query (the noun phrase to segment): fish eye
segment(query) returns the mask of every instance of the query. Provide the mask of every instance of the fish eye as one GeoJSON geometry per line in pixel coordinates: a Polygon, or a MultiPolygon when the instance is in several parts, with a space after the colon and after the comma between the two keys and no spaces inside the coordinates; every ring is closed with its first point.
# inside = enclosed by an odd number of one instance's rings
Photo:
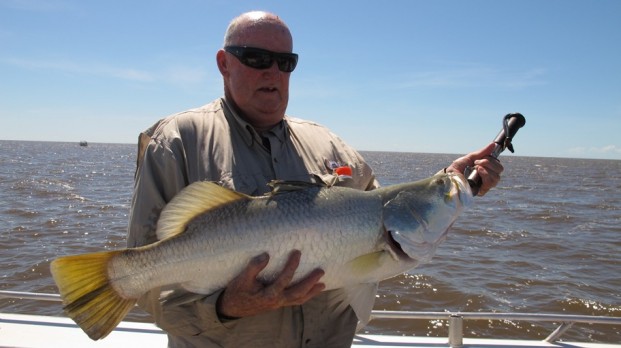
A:
{"type": "Polygon", "coordinates": [[[444,183],[444,182],[443,178],[439,177],[440,178],[436,178],[435,183],[435,184],[439,185],[443,185],[444,183]]]}

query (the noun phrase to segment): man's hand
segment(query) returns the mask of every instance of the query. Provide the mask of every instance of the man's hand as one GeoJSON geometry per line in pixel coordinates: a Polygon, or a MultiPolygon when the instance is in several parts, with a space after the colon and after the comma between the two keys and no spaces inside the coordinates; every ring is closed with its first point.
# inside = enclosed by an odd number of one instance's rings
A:
{"type": "Polygon", "coordinates": [[[218,315],[222,317],[239,318],[254,315],[286,306],[302,304],[318,294],[325,288],[324,284],[319,282],[320,278],[324,275],[324,271],[320,269],[313,270],[309,275],[295,284],[290,284],[299,265],[301,254],[299,250],[293,250],[290,255],[288,260],[282,271],[272,283],[266,284],[257,279],[258,274],[268,265],[269,255],[265,253],[253,258],[241,273],[229,283],[218,299],[216,308],[218,315]]]}
{"type": "Polygon", "coordinates": [[[481,196],[485,195],[489,190],[497,185],[500,180],[500,174],[503,172],[504,168],[498,160],[490,155],[495,147],[495,143],[492,143],[487,146],[477,151],[468,154],[455,160],[446,170],[448,172],[459,172],[463,174],[466,167],[472,167],[477,170],[482,183],[477,195],[481,196]]]}

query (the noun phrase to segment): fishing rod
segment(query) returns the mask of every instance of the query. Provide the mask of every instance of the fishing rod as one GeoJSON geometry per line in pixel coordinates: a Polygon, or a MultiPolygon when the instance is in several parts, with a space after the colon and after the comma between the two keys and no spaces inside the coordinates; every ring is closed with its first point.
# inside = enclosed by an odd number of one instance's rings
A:
{"type": "MultiPolygon", "coordinates": [[[[490,156],[497,158],[507,148],[512,154],[514,151],[512,143],[513,138],[519,129],[525,125],[526,121],[524,116],[519,113],[509,113],[503,117],[503,126],[502,128],[494,140],[495,147],[490,156]]],[[[467,175],[469,184],[471,188],[473,196],[476,196],[482,184],[482,181],[475,168],[469,173],[467,175]]]]}

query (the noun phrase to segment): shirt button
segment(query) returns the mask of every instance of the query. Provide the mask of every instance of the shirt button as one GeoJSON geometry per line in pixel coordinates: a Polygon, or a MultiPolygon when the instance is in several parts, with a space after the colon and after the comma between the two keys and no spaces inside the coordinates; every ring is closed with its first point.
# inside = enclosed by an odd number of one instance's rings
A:
{"type": "Polygon", "coordinates": [[[279,163],[278,162],[277,158],[273,158],[273,162],[275,163],[279,163]]]}

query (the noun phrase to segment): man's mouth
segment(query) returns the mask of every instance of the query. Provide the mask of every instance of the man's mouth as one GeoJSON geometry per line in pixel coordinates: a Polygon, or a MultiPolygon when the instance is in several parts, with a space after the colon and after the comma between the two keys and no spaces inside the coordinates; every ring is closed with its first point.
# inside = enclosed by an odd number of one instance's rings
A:
{"type": "Polygon", "coordinates": [[[278,91],[278,89],[274,87],[261,87],[263,88],[259,88],[259,91],[263,92],[267,92],[270,93],[278,91]]]}

